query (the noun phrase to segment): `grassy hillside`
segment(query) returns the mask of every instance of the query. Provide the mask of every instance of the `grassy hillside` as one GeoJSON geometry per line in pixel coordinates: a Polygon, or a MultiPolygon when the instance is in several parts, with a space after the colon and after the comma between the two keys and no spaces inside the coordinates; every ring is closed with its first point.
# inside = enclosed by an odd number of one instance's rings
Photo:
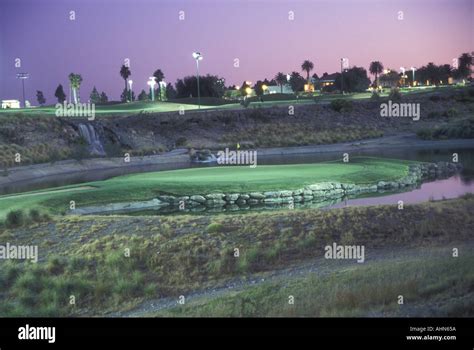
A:
{"type": "Polygon", "coordinates": [[[456,259],[448,256],[439,259],[427,257],[415,257],[402,261],[390,261],[346,268],[327,276],[318,276],[310,275],[303,278],[286,278],[277,282],[271,282],[255,287],[250,287],[238,292],[230,292],[223,296],[211,299],[206,298],[164,311],[150,313],[145,316],[202,317],[321,317],[414,316],[421,317],[429,315],[441,317],[472,316],[474,312],[474,296],[471,289],[474,282],[474,272],[470,266],[474,266],[474,253],[469,253],[456,259]],[[404,296],[404,305],[397,304],[399,294],[404,296]],[[291,306],[288,302],[290,294],[295,300],[291,306]]]}
{"type": "MultiPolygon", "coordinates": [[[[378,249],[386,250],[437,246],[447,248],[451,242],[465,242],[473,239],[473,221],[474,199],[471,195],[460,199],[406,206],[404,210],[398,210],[396,206],[386,206],[339,209],[329,211],[311,210],[300,211],[290,210],[274,213],[262,213],[228,216],[131,217],[123,216],[55,217],[53,221],[32,224],[14,229],[0,228],[0,241],[38,245],[39,262],[33,265],[0,260],[0,316],[39,315],[99,314],[108,309],[123,310],[145,299],[177,296],[195,289],[213,287],[226,280],[291,267],[312,259],[323,258],[325,244],[364,244],[367,254],[378,249]],[[76,306],[68,305],[70,295],[76,295],[76,306]],[[235,247],[240,249],[240,258],[233,257],[235,247]],[[126,248],[130,249],[129,258],[124,253],[126,248]]],[[[298,312],[325,315],[346,313],[351,314],[364,296],[375,295],[374,303],[382,303],[384,297],[392,297],[399,286],[407,299],[439,293],[435,283],[439,277],[440,292],[445,291],[447,285],[463,287],[473,279],[465,271],[473,259],[464,257],[469,250],[459,248],[462,260],[433,265],[428,261],[425,270],[421,261],[406,265],[388,266],[342,275],[342,280],[350,284],[339,284],[340,296],[338,300],[328,299],[331,308],[322,313],[316,306],[318,299],[307,298],[308,308],[298,305],[298,312]],[[351,299],[355,302],[346,310],[345,303],[351,299]],[[385,282],[388,290],[382,290],[385,282]],[[456,276],[462,276],[463,282],[456,276]]],[[[320,286],[310,281],[302,284],[299,292],[297,283],[292,291],[297,297],[297,304],[301,302],[305,289],[311,297],[319,292],[328,293],[337,281],[326,281],[320,286]]],[[[264,298],[264,291],[257,290],[249,293],[261,299],[260,314],[274,314],[277,307],[274,299],[264,298]]],[[[215,312],[233,314],[233,307],[225,299],[221,308],[211,303],[208,309],[190,310],[191,314],[215,312]]],[[[281,289],[273,298],[287,294],[289,290],[281,289]]],[[[366,298],[361,307],[370,306],[371,301],[366,298]]]]}
{"type": "MultiPolygon", "coordinates": [[[[198,109],[197,98],[182,98],[164,102],[158,101],[153,102],[149,101],[137,101],[130,103],[113,103],[96,106],[96,113],[98,116],[117,115],[127,115],[140,113],[141,111],[153,113],[168,112],[177,112],[182,108],[186,110],[194,110],[198,109]]],[[[339,94],[322,94],[315,96],[314,100],[310,98],[301,98],[297,99],[295,94],[279,94],[265,95],[262,103],[258,97],[251,97],[252,105],[266,107],[270,107],[276,105],[285,105],[294,104],[296,99],[299,104],[321,102],[325,102],[341,98],[352,100],[369,100],[372,94],[366,91],[361,93],[350,93],[343,96],[339,94]]],[[[55,115],[55,109],[54,104],[49,106],[29,108],[30,109],[0,109],[0,116],[11,114],[40,115],[55,115]]],[[[201,100],[201,109],[214,108],[212,109],[244,108],[240,103],[236,103],[228,100],[216,98],[204,97],[201,100]]],[[[451,91],[462,90],[464,87],[444,86],[439,88],[429,87],[423,87],[407,89],[401,89],[401,94],[407,96],[428,94],[434,91],[451,91]]],[[[388,96],[389,90],[388,89],[380,96],[388,96]]]]}

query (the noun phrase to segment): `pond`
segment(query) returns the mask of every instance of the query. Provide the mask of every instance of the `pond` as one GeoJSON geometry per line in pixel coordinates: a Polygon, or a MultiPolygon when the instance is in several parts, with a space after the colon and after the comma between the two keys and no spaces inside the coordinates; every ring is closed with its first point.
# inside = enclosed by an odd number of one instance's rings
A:
{"type": "MultiPolygon", "coordinates": [[[[452,149],[445,149],[441,150],[394,150],[379,152],[375,151],[352,153],[352,156],[374,156],[430,162],[445,161],[451,161],[453,153],[457,153],[460,161],[464,167],[460,173],[445,179],[430,180],[412,188],[407,188],[402,192],[397,193],[384,191],[380,191],[369,194],[362,194],[350,197],[336,198],[322,202],[296,203],[292,206],[286,205],[264,205],[239,207],[235,205],[227,207],[207,209],[203,207],[183,211],[178,208],[172,208],[166,207],[159,210],[142,210],[134,212],[127,211],[127,215],[179,215],[184,213],[195,214],[206,214],[246,212],[251,212],[267,210],[278,210],[314,208],[328,209],[352,206],[385,205],[397,205],[400,200],[405,204],[419,203],[433,200],[452,199],[470,193],[474,193],[474,149],[466,149],[458,150],[452,149]]],[[[288,164],[311,163],[338,159],[339,154],[302,154],[287,156],[270,156],[259,160],[259,164],[288,164]]],[[[113,214],[120,214],[119,211],[113,214]]]]}

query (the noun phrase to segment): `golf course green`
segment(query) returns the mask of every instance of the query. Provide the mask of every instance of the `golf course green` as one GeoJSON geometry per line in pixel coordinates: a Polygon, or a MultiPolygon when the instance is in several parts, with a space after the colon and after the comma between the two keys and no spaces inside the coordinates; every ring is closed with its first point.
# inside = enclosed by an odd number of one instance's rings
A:
{"type": "Polygon", "coordinates": [[[399,160],[372,158],[354,158],[348,163],[337,161],[309,164],[271,165],[260,165],[255,168],[247,166],[223,166],[143,173],[116,177],[107,180],[60,187],[51,189],[10,195],[0,196],[0,218],[4,218],[9,211],[18,209],[27,210],[34,208],[47,211],[54,214],[67,211],[71,200],[75,201],[76,207],[117,202],[147,200],[154,198],[159,194],[181,195],[204,194],[215,192],[231,193],[240,192],[284,190],[294,190],[310,184],[321,182],[335,182],[361,184],[371,184],[380,181],[392,181],[405,176],[408,172],[408,165],[413,162],[399,160]]]}

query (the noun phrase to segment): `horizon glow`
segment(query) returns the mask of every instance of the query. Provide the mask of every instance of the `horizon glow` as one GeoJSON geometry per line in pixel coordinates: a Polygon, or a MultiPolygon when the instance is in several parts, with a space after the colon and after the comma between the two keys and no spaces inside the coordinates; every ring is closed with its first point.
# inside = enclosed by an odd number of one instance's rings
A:
{"type": "Polygon", "coordinates": [[[178,78],[196,74],[196,63],[192,56],[193,52],[199,51],[207,58],[199,63],[200,75],[214,74],[226,79],[226,85],[240,85],[247,80],[254,81],[273,78],[277,72],[290,73],[294,70],[301,73],[301,64],[306,59],[311,60],[316,68],[310,74],[332,73],[340,71],[340,57],[348,57],[351,66],[361,66],[367,69],[371,61],[381,61],[385,68],[394,70],[398,67],[420,67],[430,62],[437,64],[451,63],[453,58],[473,50],[473,1],[469,0],[316,0],[285,1],[281,0],[228,1],[208,0],[114,0],[2,0],[0,4],[0,99],[21,99],[21,82],[15,77],[18,72],[28,72],[31,76],[25,84],[27,99],[36,106],[36,90],[42,90],[49,105],[55,103],[54,92],[59,83],[63,85],[65,93],[69,95],[68,74],[72,72],[82,74],[81,99],[87,101],[94,85],[99,92],[105,91],[111,101],[119,99],[124,83],[118,72],[125,59],[129,57],[135,94],[148,89],[147,79],[158,68],[165,73],[165,81],[174,84],[178,78]],[[21,67],[15,67],[15,58],[21,58],[21,67]],[[75,11],[75,21],[70,21],[70,11],[75,11]],[[397,18],[399,11],[403,11],[403,21],[397,18]],[[233,64],[237,57],[240,64],[237,69],[233,64]],[[185,19],[180,21],[180,11],[184,11],[185,19]],[[289,11],[293,11],[294,19],[289,21],[289,11]]]}

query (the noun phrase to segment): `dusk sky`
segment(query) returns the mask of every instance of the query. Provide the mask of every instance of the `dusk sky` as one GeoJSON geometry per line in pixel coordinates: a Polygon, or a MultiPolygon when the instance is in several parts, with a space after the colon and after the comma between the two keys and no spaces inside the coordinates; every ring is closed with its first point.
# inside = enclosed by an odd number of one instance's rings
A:
{"type": "Polygon", "coordinates": [[[199,51],[205,56],[200,65],[201,74],[211,73],[225,78],[227,85],[274,77],[277,72],[301,71],[300,65],[306,58],[314,62],[316,74],[339,70],[339,57],[348,57],[351,64],[367,68],[371,61],[378,60],[387,68],[418,66],[431,62],[438,64],[451,63],[453,58],[473,50],[474,0],[301,0],[182,0],[0,0],[0,99],[21,99],[21,84],[16,78],[16,72],[30,72],[30,78],[26,83],[28,99],[36,106],[35,90],[42,90],[49,104],[57,102],[53,95],[58,83],[63,84],[66,94],[69,94],[67,75],[72,72],[79,73],[84,77],[81,92],[82,101],[87,101],[94,84],[99,91],[105,91],[111,100],[118,100],[125,85],[118,72],[125,59],[129,57],[135,93],[147,88],[146,80],[158,67],[164,72],[166,81],[174,84],[177,78],[195,74],[195,63],[191,55],[192,51],[199,51]],[[15,58],[21,58],[21,68],[15,68],[15,58]],[[234,58],[240,59],[240,68],[234,68],[234,58]],[[76,20],[69,20],[70,11],[75,11],[76,20]],[[185,20],[178,20],[181,9],[185,14],[185,20]],[[289,11],[294,11],[294,20],[289,20],[289,11]],[[399,11],[403,11],[403,20],[397,19],[399,11]]]}

